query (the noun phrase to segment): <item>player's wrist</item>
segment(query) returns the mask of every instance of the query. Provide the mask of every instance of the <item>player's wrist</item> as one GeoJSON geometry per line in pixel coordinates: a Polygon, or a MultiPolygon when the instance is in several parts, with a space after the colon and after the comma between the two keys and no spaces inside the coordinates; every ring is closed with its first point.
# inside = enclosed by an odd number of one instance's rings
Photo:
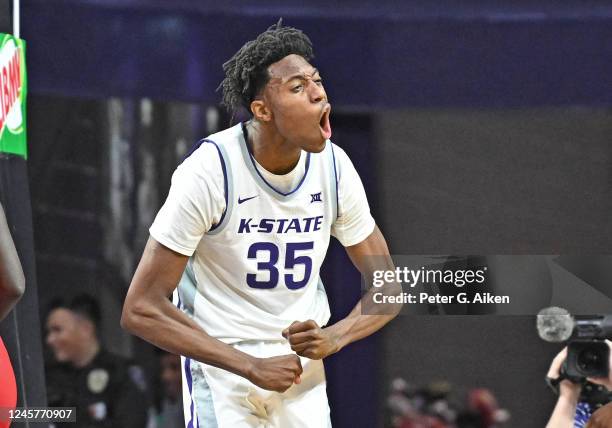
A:
{"type": "Polygon", "coordinates": [[[347,344],[342,340],[343,336],[339,330],[338,330],[337,324],[322,329],[328,337],[328,340],[330,344],[330,351],[326,357],[340,351],[347,344]]]}
{"type": "Polygon", "coordinates": [[[245,357],[244,362],[241,368],[239,375],[252,382],[255,377],[257,370],[257,363],[259,359],[245,353],[245,357]]]}

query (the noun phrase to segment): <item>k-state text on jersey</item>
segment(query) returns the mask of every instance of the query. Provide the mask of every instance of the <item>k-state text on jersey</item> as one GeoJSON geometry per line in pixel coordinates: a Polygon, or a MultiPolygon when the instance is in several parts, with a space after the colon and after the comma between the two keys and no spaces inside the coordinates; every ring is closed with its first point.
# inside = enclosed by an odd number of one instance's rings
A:
{"type": "Polygon", "coordinates": [[[258,221],[251,218],[241,218],[238,228],[238,233],[307,233],[320,230],[322,225],[323,216],[315,216],[317,217],[294,218],[284,218],[274,219],[264,218],[258,221]]]}

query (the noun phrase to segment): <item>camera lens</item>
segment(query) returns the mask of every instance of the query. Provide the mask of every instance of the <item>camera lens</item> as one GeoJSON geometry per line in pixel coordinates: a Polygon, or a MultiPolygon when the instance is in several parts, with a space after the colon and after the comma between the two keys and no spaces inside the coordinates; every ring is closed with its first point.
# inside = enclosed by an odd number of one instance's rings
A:
{"type": "Polygon", "coordinates": [[[577,362],[578,367],[584,374],[588,376],[594,373],[598,373],[602,369],[602,365],[603,359],[601,354],[598,350],[590,348],[586,348],[578,355],[577,362]]]}

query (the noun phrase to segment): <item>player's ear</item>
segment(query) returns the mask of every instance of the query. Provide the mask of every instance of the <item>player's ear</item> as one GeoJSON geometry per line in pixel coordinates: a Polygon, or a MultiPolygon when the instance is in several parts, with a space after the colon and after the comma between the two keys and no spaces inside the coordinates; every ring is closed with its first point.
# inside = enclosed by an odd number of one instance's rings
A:
{"type": "Polygon", "coordinates": [[[253,114],[254,118],[261,121],[266,122],[270,121],[272,117],[271,111],[270,110],[263,99],[256,99],[252,101],[250,106],[252,114],[253,114]]]}

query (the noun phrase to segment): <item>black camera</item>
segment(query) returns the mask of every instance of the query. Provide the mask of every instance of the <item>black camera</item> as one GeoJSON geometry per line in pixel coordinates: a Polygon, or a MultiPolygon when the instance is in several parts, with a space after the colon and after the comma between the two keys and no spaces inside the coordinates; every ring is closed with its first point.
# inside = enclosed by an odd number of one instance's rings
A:
{"type": "MultiPolygon", "coordinates": [[[[602,386],[589,382],[586,378],[605,378],[609,377],[610,361],[610,349],[605,339],[612,339],[612,315],[572,316],[566,309],[555,307],[549,307],[540,311],[537,318],[537,327],[539,335],[543,340],[554,343],[566,342],[568,350],[566,358],[561,368],[561,379],[567,379],[572,382],[583,385],[579,401],[588,403],[593,410],[612,401],[612,393],[602,386]]],[[[552,384],[550,383],[551,379],[547,378],[549,385],[558,392],[558,381],[552,384]]]]}
{"type": "Polygon", "coordinates": [[[596,378],[599,377],[608,377],[610,364],[610,350],[605,340],[612,337],[612,316],[608,315],[598,315],[594,316],[574,316],[575,323],[572,334],[568,342],[568,353],[562,369],[566,377],[570,380],[577,383],[581,383],[588,377],[596,378]]]}

